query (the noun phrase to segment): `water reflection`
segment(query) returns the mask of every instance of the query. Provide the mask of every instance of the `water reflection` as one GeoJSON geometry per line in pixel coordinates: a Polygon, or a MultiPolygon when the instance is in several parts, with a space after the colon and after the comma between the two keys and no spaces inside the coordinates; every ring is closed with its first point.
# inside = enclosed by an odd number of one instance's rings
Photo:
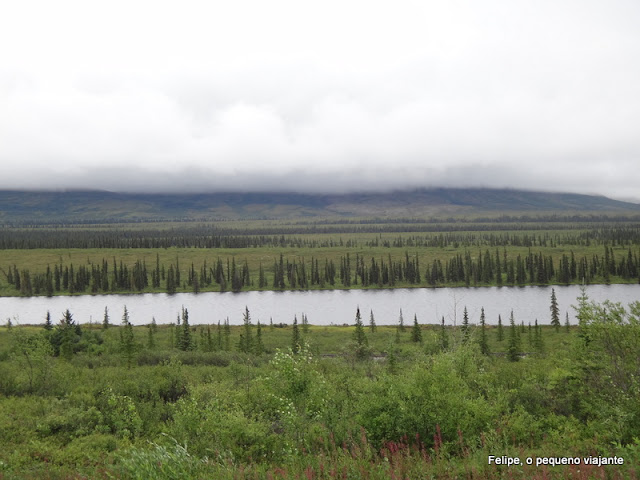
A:
{"type": "MultiPolygon", "coordinates": [[[[467,307],[471,323],[479,322],[480,308],[484,307],[488,324],[496,324],[499,314],[506,323],[512,309],[517,322],[533,323],[536,319],[542,324],[549,324],[551,287],[489,287],[485,288],[425,288],[382,290],[346,290],[263,292],[179,294],[106,295],[62,297],[0,298],[0,318],[5,320],[9,318],[23,324],[44,322],[45,312],[50,311],[54,322],[60,319],[64,310],[69,309],[79,323],[102,322],[105,307],[107,307],[111,323],[120,323],[125,304],[132,322],[137,325],[149,323],[154,316],[158,323],[174,322],[182,307],[188,308],[192,324],[214,324],[228,317],[231,324],[241,324],[245,305],[249,308],[253,323],[259,321],[267,325],[272,318],[274,323],[291,323],[295,314],[306,313],[310,323],[322,325],[353,323],[356,309],[359,305],[365,324],[372,310],[377,324],[397,324],[401,308],[406,324],[411,323],[416,313],[420,323],[439,323],[444,315],[446,324],[461,323],[463,308],[467,307]]],[[[626,304],[640,299],[640,285],[592,285],[586,287],[589,298],[599,302],[608,299],[626,304]]],[[[573,306],[580,293],[580,286],[555,286],[556,293],[563,323],[567,311],[572,323],[576,323],[573,306]]]]}

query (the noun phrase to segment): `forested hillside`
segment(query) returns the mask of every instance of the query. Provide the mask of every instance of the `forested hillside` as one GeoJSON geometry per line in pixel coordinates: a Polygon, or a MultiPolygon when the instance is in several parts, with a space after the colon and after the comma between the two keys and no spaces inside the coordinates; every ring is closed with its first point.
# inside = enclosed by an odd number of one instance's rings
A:
{"type": "Polygon", "coordinates": [[[608,199],[604,197],[574,194],[490,189],[455,189],[440,188],[406,191],[322,195],[315,194],[267,192],[259,193],[144,194],[95,191],[0,191],[0,223],[65,223],[88,222],[186,220],[257,219],[379,216],[384,217],[426,217],[493,212],[595,212],[640,213],[640,205],[608,199]]]}

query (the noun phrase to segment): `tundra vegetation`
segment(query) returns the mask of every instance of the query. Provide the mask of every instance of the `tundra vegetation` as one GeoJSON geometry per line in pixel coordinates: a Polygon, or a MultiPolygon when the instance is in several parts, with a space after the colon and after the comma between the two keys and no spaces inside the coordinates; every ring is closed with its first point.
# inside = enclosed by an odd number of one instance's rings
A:
{"type": "Polygon", "coordinates": [[[303,313],[288,324],[255,324],[248,309],[235,313],[243,325],[231,326],[226,320],[214,325],[200,325],[184,306],[173,325],[133,326],[129,311],[106,311],[102,324],[77,324],[71,311],[43,315],[42,324],[20,325],[13,321],[0,328],[0,478],[263,479],[399,478],[637,478],[640,452],[640,305],[595,304],[584,295],[577,299],[569,327],[542,326],[511,316],[502,333],[483,319],[477,324],[469,321],[458,327],[420,324],[420,312],[404,312],[414,325],[401,331],[397,318],[387,322],[371,313],[368,327],[357,310],[347,326],[311,326],[303,313]],[[489,455],[521,458],[611,456],[623,457],[624,465],[489,465],[489,455]]]}
{"type": "MultiPolygon", "coordinates": [[[[71,311],[45,312],[37,319],[8,320],[0,330],[0,478],[264,479],[565,478],[637,478],[640,454],[640,305],[594,304],[584,295],[576,300],[574,314],[561,325],[554,291],[550,303],[551,326],[539,326],[537,319],[517,318],[471,320],[466,313],[459,327],[425,324],[420,312],[400,311],[397,319],[380,318],[373,312],[355,312],[350,319],[330,319],[345,326],[311,326],[302,312],[286,324],[255,324],[250,311],[232,312],[243,324],[231,327],[228,317],[211,326],[189,315],[188,305],[177,313],[175,324],[136,326],[128,311],[106,311],[100,324],[79,324],[71,311]],[[624,465],[510,466],[487,462],[490,455],[521,458],[619,456],[624,465]]],[[[145,223],[4,225],[0,230],[0,296],[117,293],[463,286],[509,286],[584,283],[637,283],[640,279],[640,227],[635,216],[554,215],[438,218],[358,219],[145,223]]]]}
{"type": "Polygon", "coordinates": [[[190,222],[148,224],[4,226],[0,231],[0,295],[12,296],[162,292],[166,293],[220,291],[465,286],[506,286],[607,283],[638,283],[640,279],[640,226],[633,217],[610,220],[575,216],[571,217],[514,217],[431,220],[400,220],[254,221],[197,224],[190,222]]]}

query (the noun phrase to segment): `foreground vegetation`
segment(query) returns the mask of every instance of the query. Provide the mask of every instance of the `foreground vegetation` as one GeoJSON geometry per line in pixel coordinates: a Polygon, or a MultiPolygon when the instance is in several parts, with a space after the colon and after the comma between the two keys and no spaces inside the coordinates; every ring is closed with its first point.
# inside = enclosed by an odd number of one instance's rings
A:
{"type": "Polygon", "coordinates": [[[304,316],[287,325],[253,325],[248,309],[244,314],[244,325],[191,326],[187,308],[176,325],[132,327],[126,308],[120,325],[77,325],[71,311],[43,326],[8,326],[0,329],[0,478],[287,479],[544,478],[639,478],[640,456],[640,305],[592,304],[584,296],[576,301],[579,326],[525,326],[515,318],[501,328],[466,324],[456,328],[433,325],[380,326],[357,313],[352,327],[323,327],[308,325],[304,316]],[[535,466],[536,457],[622,457],[623,465],[535,466]],[[512,466],[489,464],[489,455],[533,459],[534,465],[512,466]]]}

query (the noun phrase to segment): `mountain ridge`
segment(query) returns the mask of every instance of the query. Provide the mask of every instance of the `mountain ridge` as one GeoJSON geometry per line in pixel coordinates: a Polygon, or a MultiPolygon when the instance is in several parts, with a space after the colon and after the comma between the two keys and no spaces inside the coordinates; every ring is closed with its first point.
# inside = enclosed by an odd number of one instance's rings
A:
{"type": "Polygon", "coordinates": [[[335,217],[393,217],[397,216],[422,217],[449,215],[463,215],[493,212],[557,213],[562,212],[591,213],[640,213],[640,204],[611,199],[603,196],[568,193],[486,188],[438,188],[340,194],[309,194],[274,192],[236,192],[179,194],[125,193],[92,190],[48,191],[0,190],[0,223],[32,221],[36,223],[55,222],[122,221],[212,220],[318,218],[335,217]]]}

